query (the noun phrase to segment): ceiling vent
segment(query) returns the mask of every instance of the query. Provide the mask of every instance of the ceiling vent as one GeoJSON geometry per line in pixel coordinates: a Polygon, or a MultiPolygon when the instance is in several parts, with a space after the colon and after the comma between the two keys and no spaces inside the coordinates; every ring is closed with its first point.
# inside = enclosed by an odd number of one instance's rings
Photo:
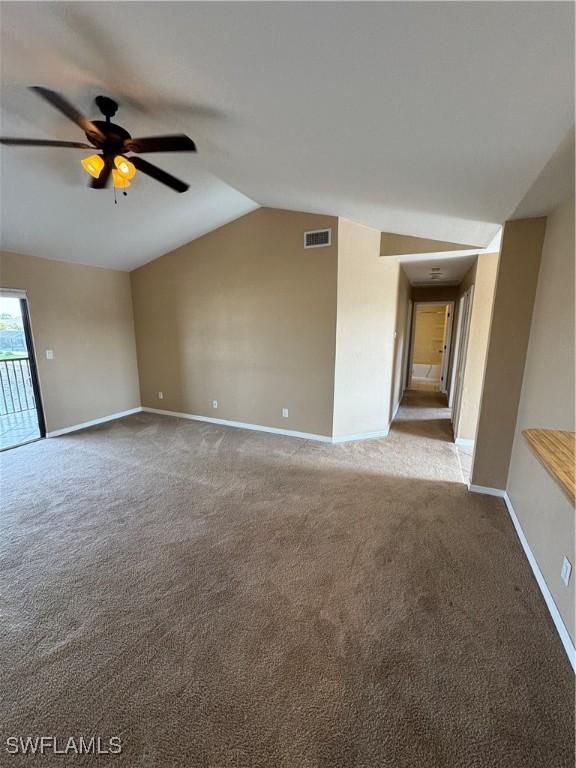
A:
{"type": "Polygon", "coordinates": [[[304,249],[331,246],[331,227],[326,229],[310,231],[304,233],[304,249]]]}

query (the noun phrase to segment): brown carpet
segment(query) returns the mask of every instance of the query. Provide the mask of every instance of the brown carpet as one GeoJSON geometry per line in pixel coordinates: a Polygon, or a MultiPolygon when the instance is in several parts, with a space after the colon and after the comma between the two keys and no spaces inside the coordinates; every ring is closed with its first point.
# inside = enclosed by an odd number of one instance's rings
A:
{"type": "Polygon", "coordinates": [[[567,768],[574,766],[573,729],[574,678],[502,501],[469,493],[462,484],[448,421],[439,396],[409,393],[389,438],[335,446],[145,414],[56,439],[45,440],[3,454],[3,509],[0,528],[2,614],[0,704],[0,765],[244,768],[567,768]],[[121,736],[124,750],[120,756],[23,758],[5,754],[4,740],[10,735],[121,736]]]}

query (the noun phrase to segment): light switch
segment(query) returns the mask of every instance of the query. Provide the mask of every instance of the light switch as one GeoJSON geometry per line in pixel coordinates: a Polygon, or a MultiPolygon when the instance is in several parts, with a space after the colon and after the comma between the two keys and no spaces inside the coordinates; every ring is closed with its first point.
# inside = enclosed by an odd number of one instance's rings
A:
{"type": "Polygon", "coordinates": [[[53,350],[46,349],[46,359],[48,360],[52,360],[54,356],[53,354],[53,350]]]}
{"type": "Polygon", "coordinates": [[[565,586],[568,586],[569,584],[572,568],[570,561],[565,557],[563,559],[561,571],[561,578],[565,586]]]}

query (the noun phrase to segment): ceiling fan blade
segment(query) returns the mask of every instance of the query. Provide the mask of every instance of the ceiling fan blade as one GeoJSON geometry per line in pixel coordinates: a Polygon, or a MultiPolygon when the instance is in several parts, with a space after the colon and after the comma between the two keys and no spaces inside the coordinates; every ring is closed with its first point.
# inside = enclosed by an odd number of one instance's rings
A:
{"type": "Polygon", "coordinates": [[[86,133],[91,141],[98,142],[103,142],[105,139],[104,135],[95,124],[81,113],[62,96],[56,92],[40,86],[30,86],[31,89],[75,123],[86,133]]]}
{"type": "Polygon", "coordinates": [[[64,147],[88,149],[94,150],[92,146],[86,143],[62,141],[53,141],[49,140],[16,138],[5,137],[0,139],[0,144],[16,146],[59,147],[64,147]]]}
{"type": "Polygon", "coordinates": [[[138,153],[161,152],[178,152],[183,151],[196,152],[196,146],[193,140],[185,135],[182,134],[178,135],[170,135],[127,139],[124,146],[126,151],[130,151],[138,153]]]}
{"type": "Polygon", "coordinates": [[[110,178],[111,173],[114,166],[113,158],[105,159],[105,164],[98,178],[92,178],[89,186],[94,189],[102,189],[106,187],[110,178]]]}
{"type": "Polygon", "coordinates": [[[130,160],[138,170],[180,193],[185,192],[189,187],[189,185],[156,166],[139,157],[131,157],[130,160]]]}

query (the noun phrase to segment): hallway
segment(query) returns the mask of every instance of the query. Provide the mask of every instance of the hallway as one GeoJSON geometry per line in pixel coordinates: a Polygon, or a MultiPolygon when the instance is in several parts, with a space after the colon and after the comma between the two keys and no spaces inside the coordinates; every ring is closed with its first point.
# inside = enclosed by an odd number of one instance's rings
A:
{"type": "Polygon", "coordinates": [[[408,434],[412,434],[453,443],[453,432],[450,419],[451,411],[447,404],[447,397],[443,393],[419,390],[406,390],[403,396],[400,407],[393,424],[393,429],[397,429],[408,434]]]}
{"type": "Polygon", "coordinates": [[[470,476],[473,448],[455,445],[453,429],[451,421],[451,410],[448,406],[446,395],[436,392],[418,390],[405,390],[398,412],[391,427],[390,433],[418,438],[414,445],[418,445],[425,455],[420,459],[424,465],[427,461],[426,453],[430,452],[429,460],[434,461],[433,441],[443,443],[453,461],[447,463],[445,479],[454,480],[454,471],[457,471],[457,481],[467,484],[470,476]]]}

